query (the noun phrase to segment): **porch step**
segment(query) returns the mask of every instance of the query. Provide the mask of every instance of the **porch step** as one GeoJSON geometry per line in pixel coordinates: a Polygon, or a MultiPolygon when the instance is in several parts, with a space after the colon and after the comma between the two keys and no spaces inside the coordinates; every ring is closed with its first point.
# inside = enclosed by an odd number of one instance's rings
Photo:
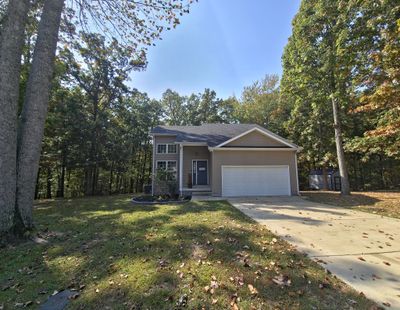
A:
{"type": "Polygon", "coordinates": [[[193,190],[192,195],[195,196],[211,196],[212,194],[212,192],[210,191],[196,191],[194,192],[193,190]]]}

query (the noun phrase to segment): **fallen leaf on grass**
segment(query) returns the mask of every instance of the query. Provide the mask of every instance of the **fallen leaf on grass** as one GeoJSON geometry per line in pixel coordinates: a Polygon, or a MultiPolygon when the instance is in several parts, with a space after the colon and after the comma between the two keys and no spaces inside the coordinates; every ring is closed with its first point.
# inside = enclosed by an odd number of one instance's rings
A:
{"type": "Polygon", "coordinates": [[[283,275],[279,275],[275,277],[272,280],[274,283],[280,286],[289,286],[291,285],[291,281],[288,276],[283,275]]]}
{"type": "Polygon", "coordinates": [[[215,290],[216,289],[220,286],[219,285],[217,281],[215,276],[211,276],[212,280],[210,281],[210,285],[208,285],[204,287],[204,291],[207,293],[214,294],[215,290]]]}
{"type": "Polygon", "coordinates": [[[21,307],[25,308],[30,306],[34,304],[33,303],[32,301],[28,301],[24,303],[18,302],[13,305],[16,307],[21,307]]]}
{"type": "Polygon", "coordinates": [[[78,293],[74,293],[76,294],[73,294],[67,298],[70,299],[73,300],[71,299],[76,299],[81,295],[78,293]]]}
{"type": "Polygon", "coordinates": [[[239,276],[231,277],[228,279],[232,282],[233,282],[238,286],[243,286],[244,284],[244,282],[243,275],[239,276]]]}
{"type": "Polygon", "coordinates": [[[258,294],[258,290],[253,286],[254,285],[248,284],[248,288],[252,296],[253,295],[257,295],[258,294]]]}
{"type": "Polygon", "coordinates": [[[212,304],[216,304],[218,301],[218,299],[212,299],[212,304]]]}
{"type": "Polygon", "coordinates": [[[238,297],[236,293],[232,295],[230,299],[230,302],[231,310],[239,310],[239,308],[237,304],[238,300],[239,302],[238,297]]]}
{"type": "Polygon", "coordinates": [[[260,276],[262,275],[262,271],[260,270],[256,270],[254,273],[255,275],[260,276]]]}
{"type": "Polygon", "coordinates": [[[320,289],[323,289],[328,287],[328,283],[320,283],[319,286],[320,289]]]}
{"type": "Polygon", "coordinates": [[[180,297],[176,303],[176,306],[180,308],[186,307],[188,299],[188,296],[185,294],[181,296],[180,297]]]}
{"type": "Polygon", "coordinates": [[[162,260],[162,258],[158,263],[159,267],[163,268],[168,266],[168,262],[166,260],[162,260]]]}

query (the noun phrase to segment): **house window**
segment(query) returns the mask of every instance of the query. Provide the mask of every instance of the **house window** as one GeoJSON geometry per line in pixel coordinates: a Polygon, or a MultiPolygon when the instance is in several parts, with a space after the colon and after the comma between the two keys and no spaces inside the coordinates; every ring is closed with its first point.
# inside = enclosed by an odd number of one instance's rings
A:
{"type": "Polygon", "coordinates": [[[165,170],[169,172],[170,173],[166,176],[170,179],[168,180],[176,180],[177,174],[177,161],[157,161],[157,171],[165,171],[165,170]]]}
{"type": "Polygon", "coordinates": [[[157,153],[163,154],[161,153],[167,153],[167,145],[165,144],[158,144],[157,147],[157,153]]]}
{"type": "Polygon", "coordinates": [[[176,154],[177,152],[177,145],[175,144],[157,144],[157,153],[160,154],[176,154]]]}
{"type": "Polygon", "coordinates": [[[157,170],[165,170],[166,168],[167,162],[165,161],[158,161],[157,164],[157,170]]]}
{"type": "Polygon", "coordinates": [[[170,154],[175,153],[173,154],[177,153],[177,145],[175,144],[168,144],[168,153],[172,153],[170,154]]]}

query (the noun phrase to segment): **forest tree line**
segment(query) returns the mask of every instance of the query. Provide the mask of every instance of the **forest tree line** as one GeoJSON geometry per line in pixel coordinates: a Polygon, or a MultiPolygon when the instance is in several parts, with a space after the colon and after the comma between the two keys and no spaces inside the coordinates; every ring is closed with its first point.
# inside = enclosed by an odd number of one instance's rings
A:
{"type": "MultiPolygon", "coordinates": [[[[41,198],[141,192],[144,184],[150,183],[152,145],[148,130],[159,124],[182,125],[197,125],[216,122],[231,123],[257,123],[293,141],[304,149],[299,153],[300,186],[306,189],[308,172],[313,169],[337,168],[332,100],[338,103],[343,141],[351,188],[355,190],[394,189],[400,185],[400,127],[399,106],[400,54],[399,7],[396,1],[374,1],[352,2],[308,0],[303,2],[293,21],[293,31],[282,56],[283,72],[281,80],[278,75],[270,74],[246,87],[239,96],[221,99],[213,89],[206,89],[201,93],[183,95],[169,88],[158,101],[129,86],[129,75],[144,68],[145,60],[138,57],[133,61],[127,51],[100,35],[82,33],[75,44],[60,47],[57,59],[38,177],[35,196],[41,198]]],[[[29,41],[27,40],[26,57],[29,65],[29,41]]]]}

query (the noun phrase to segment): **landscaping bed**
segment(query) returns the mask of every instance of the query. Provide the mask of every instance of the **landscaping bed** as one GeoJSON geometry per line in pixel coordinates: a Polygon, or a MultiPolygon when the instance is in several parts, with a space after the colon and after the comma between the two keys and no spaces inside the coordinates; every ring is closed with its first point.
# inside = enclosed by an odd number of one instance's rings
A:
{"type": "Polygon", "coordinates": [[[191,200],[191,196],[179,196],[175,197],[167,196],[145,195],[141,195],[143,196],[137,196],[132,198],[132,202],[137,205],[143,205],[164,204],[177,204],[189,202],[191,200]]]}
{"type": "Polygon", "coordinates": [[[44,303],[55,291],[69,290],[75,293],[69,301],[67,309],[292,309],[377,309],[375,304],[327,272],[320,266],[274,235],[264,227],[257,224],[226,202],[222,201],[202,202],[192,202],[176,205],[132,206],[131,196],[114,196],[97,198],[56,201],[37,204],[34,214],[40,238],[46,242],[35,243],[29,242],[0,250],[0,308],[13,309],[17,305],[33,309],[44,303]]]}

